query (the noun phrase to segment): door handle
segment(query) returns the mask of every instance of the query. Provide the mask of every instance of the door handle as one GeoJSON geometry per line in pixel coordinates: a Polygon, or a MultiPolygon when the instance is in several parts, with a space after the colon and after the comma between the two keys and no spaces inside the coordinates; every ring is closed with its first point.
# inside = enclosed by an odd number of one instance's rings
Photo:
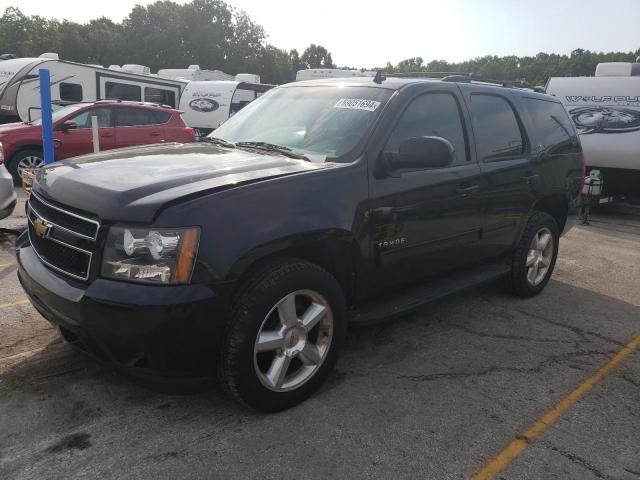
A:
{"type": "Polygon", "coordinates": [[[110,133],[102,133],[101,132],[100,137],[105,138],[111,138],[113,135],[110,133]]]}
{"type": "Polygon", "coordinates": [[[530,172],[529,172],[522,177],[521,178],[524,182],[529,183],[534,179],[538,177],[540,175],[530,172]]]}
{"type": "Polygon", "coordinates": [[[455,189],[456,193],[457,193],[463,197],[465,197],[478,191],[479,189],[479,185],[461,185],[455,189]]]}
{"type": "Polygon", "coordinates": [[[155,137],[160,136],[160,133],[158,132],[152,132],[151,131],[150,136],[154,136],[155,137]]]}

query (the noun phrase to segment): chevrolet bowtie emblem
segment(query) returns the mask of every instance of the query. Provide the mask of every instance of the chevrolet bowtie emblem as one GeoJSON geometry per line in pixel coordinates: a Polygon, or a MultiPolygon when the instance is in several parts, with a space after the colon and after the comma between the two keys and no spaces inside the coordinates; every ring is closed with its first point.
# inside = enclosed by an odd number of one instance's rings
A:
{"type": "Polygon", "coordinates": [[[42,238],[46,237],[49,233],[51,229],[52,226],[42,219],[40,218],[36,218],[36,219],[33,223],[35,232],[37,236],[42,238]]]}

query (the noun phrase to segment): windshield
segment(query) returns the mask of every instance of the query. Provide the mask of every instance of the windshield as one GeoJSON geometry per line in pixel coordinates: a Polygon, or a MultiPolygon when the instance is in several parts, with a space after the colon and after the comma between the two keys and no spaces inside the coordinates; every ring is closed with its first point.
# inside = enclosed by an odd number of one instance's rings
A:
{"type": "Polygon", "coordinates": [[[208,136],[231,142],[264,142],[288,148],[294,152],[305,155],[313,161],[335,160],[350,152],[367,133],[393,91],[383,88],[356,86],[295,86],[274,89],[253,102],[229,119],[208,136]]]}
{"type": "MultiPolygon", "coordinates": [[[[52,120],[54,124],[59,120],[72,113],[84,107],[82,105],[75,105],[70,105],[57,110],[53,112],[52,116],[52,120]]],[[[31,122],[31,124],[36,125],[40,125],[42,122],[40,118],[31,122]]]]}

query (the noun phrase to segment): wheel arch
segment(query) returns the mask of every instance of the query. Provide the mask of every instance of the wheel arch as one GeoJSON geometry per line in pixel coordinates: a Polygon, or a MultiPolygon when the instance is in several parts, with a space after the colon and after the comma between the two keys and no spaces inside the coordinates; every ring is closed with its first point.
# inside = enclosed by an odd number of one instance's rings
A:
{"type": "Polygon", "coordinates": [[[532,211],[538,211],[547,213],[555,219],[559,232],[562,233],[566,224],[569,210],[569,201],[565,195],[559,194],[546,196],[538,200],[533,206],[532,211]]]}
{"type": "Polygon", "coordinates": [[[281,257],[295,258],[311,262],[325,269],[336,279],[343,290],[349,304],[354,295],[356,290],[357,273],[362,265],[362,256],[356,240],[350,232],[339,230],[327,230],[309,233],[302,236],[288,237],[275,240],[259,246],[246,253],[231,266],[228,276],[228,280],[238,280],[238,285],[242,284],[242,280],[247,274],[265,263],[281,257]]]}

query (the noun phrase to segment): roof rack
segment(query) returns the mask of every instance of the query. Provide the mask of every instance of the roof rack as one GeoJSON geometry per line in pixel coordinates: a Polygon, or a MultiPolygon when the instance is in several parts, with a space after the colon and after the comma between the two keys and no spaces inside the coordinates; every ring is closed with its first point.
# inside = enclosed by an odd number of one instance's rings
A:
{"type": "Polygon", "coordinates": [[[461,72],[404,72],[406,73],[387,74],[388,77],[407,78],[433,78],[440,79],[443,81],[465,83],[477,83],[500,86],[507,88],[522,88],[531,89],[535,88],[525,82],[519,81],[501,80],[486,78],[478,74],[461,72]]]}

